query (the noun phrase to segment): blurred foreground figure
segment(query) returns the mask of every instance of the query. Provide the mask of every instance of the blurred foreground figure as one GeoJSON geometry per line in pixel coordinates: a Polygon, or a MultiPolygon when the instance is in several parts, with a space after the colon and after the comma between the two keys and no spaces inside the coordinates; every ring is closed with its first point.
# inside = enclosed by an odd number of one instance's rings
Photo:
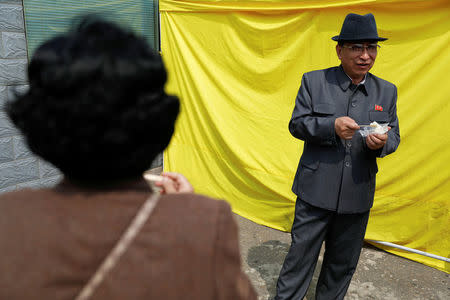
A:
{"type": "Polygon", "coordinates": [[[165,191],[164,195],[154,194],[142,176],[158,153],[168,145],[174,130],[174,124],[179,111],[178,99],[165,93],[166,72],[160,56],[152,52],[144,40],[105,21],[86,17],[76,28],[67,34],[49,40],[36,51],[29,66],[30,90],[7,107],[10,118],[22,132],[31,150],[61,170],[64,175],[63,181],[54,188],[35,190],[27,189],[0,195],[0,299],[256,299],[254,291],[240,268],[237,228],[227,203],[191,193],[192,188],[184,177],[168,173],[161,187],[165,191]]]}

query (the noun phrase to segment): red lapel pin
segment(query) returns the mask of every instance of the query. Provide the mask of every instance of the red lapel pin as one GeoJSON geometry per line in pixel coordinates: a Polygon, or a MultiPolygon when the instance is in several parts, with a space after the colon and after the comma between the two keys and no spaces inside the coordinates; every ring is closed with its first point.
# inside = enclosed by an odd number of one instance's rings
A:
{"type": "Polygon", "coordinates": [[[375,105],[375,110],[378,111],[383,111],[383,107],[379,105],[375,105]]]}

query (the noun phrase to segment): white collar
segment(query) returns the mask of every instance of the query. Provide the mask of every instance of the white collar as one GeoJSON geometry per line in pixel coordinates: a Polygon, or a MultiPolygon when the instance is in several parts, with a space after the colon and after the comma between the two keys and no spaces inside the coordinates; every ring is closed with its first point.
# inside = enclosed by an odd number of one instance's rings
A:
{"type": "MultiPolygon", "coordinates": [[[[363,80],[359,83],[358,82],[357,86],[362,85],[365,83],[367,77],[367,73],[366,73],[363,80]]],[[[351,81],[352,83],[352,79],[345,71],[345,69],[344,72],[351,81]]]]}

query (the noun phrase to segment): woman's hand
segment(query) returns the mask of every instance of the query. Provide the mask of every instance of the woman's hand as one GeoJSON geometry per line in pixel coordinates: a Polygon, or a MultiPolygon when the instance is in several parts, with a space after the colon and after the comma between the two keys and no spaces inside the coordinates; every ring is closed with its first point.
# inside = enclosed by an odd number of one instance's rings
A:
{"type": "Polygon", "coordinates": [[[166,172],[161,174],[164,180],[160,181],[156,181],[155,184],[157,187],[161,188],[161,194],[165,194],[186,193],[193,193],[194,189],[187,179],[181,174],[173,172],[166,172]]]}

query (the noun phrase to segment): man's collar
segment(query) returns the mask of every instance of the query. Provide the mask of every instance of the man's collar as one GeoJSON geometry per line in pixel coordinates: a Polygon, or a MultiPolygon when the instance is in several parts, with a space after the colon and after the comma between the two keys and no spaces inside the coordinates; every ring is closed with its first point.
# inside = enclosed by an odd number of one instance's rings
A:
{"type": "MultiPolygon", "coordinates": [[[[367,73],[366,73],[363,80],[359,83],[356,85],[361,85],[359,84],[363,85],[365,82],[367,77],[367,73]]],[[[346,73],[345,72],[344,70],[344,72],[350,80],[352,81],[352,78],[346,73]]]]}
{"type": "MultiPolygon", "coordinates": [[[[345,91],[349,88],[352,83],[352,79],[346,74],[342,66],[343,65],[340,65],[337,72],[337,78],[339,83],[342,90],[345,91]]],[[[368,92],[367,85],[368,74],[367,72],[363,80],[363,81],[358,84],[362,86],[361,89],[367,96],[368,92]]]]}

